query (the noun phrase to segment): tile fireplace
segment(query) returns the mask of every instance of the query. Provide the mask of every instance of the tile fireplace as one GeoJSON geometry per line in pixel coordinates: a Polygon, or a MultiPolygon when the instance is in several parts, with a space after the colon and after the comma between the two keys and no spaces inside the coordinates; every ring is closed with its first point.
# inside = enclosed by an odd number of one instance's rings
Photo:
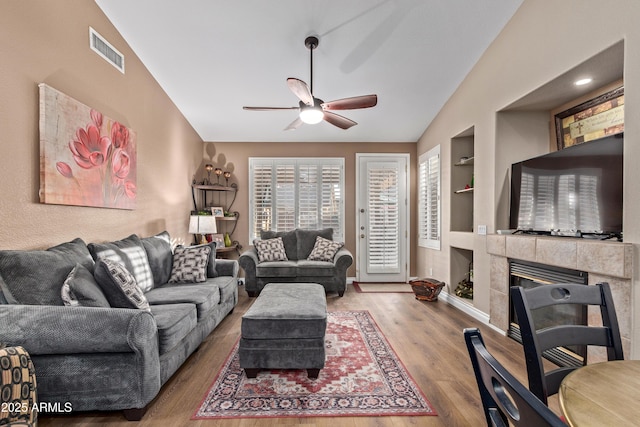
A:
{"type": "MultiPolygon", "coordinates": [[[[631,342],[631,328],[632,310],[631,287],[634,268],[633,257],[634,249],[632,244],[626,243],[563,237],[512,235],[486,235],[486,248],[490,258],[489,319],[490,324],[508,335],[511,321],[509,288],[511,283],[509,260],[542,265],[546,267],[566,269],[585,273],[587,285],[593,285],[600,282],[608,282],[611,288],[615,305],[625,354],[630,354],[631,342]]],[[[588,363],[606,360],[606,352],[598,348],[588,348],[588,363]]],[[[600,322],[599,313],[588,311],[587,321],[590,326],[600,322]]]]}
{"type": "MultiPolygon", "coordinates": [[[[510,286],[520,286],[526,289],[534,288],[554,283],[574,283],[588,285],[588,273],[582,271],[517,260],[509,260],[509,274],[510,286]]],[[[566,324],[575,324],[588,325],[588,317],[586,307],[577,307],[573,304],[543,308],[531,312],[537,329],[566,324]]],[[[559,366],[582,366],[587,355],[585,346],[573,346],[547,350],[544,354],[546,358],[559,366]]],[[[510,320],[508,336],[522,343],[519,325],[510,294],[509,303],[510,320]]]]}

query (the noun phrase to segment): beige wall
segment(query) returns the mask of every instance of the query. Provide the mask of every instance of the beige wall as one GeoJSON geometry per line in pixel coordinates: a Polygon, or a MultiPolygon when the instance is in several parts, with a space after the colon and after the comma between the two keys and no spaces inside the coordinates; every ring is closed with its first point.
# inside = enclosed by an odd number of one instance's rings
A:
{"type": "Polygon", "coordinates": [[[78,237],[88,242],[120,238],[135,233],[145,236],[167,229],[174,236],[187,238],[188,213],[191,207],[190,183],[192,176],[202,157],[202,141],[92,0],[66,0],[62,2],[43,0],[3,0],[0,4],[0,190],[2,197],[0,212],[0,249],[42,248],[78,237]],[[38,85],[41,81],[133,129],[137,134],[138,171],[137,176],[138,198],[137,207],[134,211],[39,204],[39,178],[38,85]],[[88,26],[93,27],[125,56],[126,74],[122,74],[89,48],[88,26]]]}
{"type": "MultiPolygon", "coordinates": [[[[625,126],[625,187],[624,240],[637,246],[640,242],[640,201],[637,184],[640,180],[640,170],[637,166],[640,155],[640,42],[640,3],[636,0],[525,0],[514,16],[430,125],[418,143],[418,155],[438,144],[442,144],[442,162],[450,165],[450,139],[464,129],[475,126],[475,180],[474,225],[487,224],[489,233],[505,227],[503,183],[506,169],[511,162],[538,154],[548,148],[548,112],[497,113],[507,106],[600,52],[623,40],[624,44],[625,126]],[[519,134],[524,127],[510,129],[504,126],[519,122],[534,127],[518,139],[530,139],[533,145],[526,146],[504,141],[501,136],[519,134]]],[[[452,237],[449,228],[451,189],[446,174],[443,183],[443,249],[439,251],[418,248],[418,277],[433,268],[435,277],[449,278],[449,260],[452,237]]],[[[485,237],[475,234],[471,237],[474,251],[474,307],[489,314],[489,259],[485,246],[485,237]]],[[[634,315],[632,357],[640,358],[640,316],[634,315]]],[[[633,313],[640,313],[640,294],[636,291],[639,281],[637,271],[633,283],[633,313]]]]}
{"type": "MultiPolygon", "coordinates": [[[[356,256],[356,232],[355,228],[356,218],[355,208],[356,200],[356,153],[408,153],[410,157],[410,180],[411,184],[410,195],[412,209],[411,216],[411,230],[417,230],[415,210],[416,202],[416,143],[395,143],[389,144],[373,143],[263,143],[209,142],[204,145],[204,158],[198,169],[196,180],[201,181],[206,175],[204,164],[210,163],[225,170],[231,171],[233,175],[230,181],[238,184],[239,189],[237,199],[232,209],[241,213],[238,225],[233,237],[245,247],[249,245],[248,202],[248,157],[345,157],[345,246],[356,256]]],[[[416,256],[417,240],[410,235],[410,274],[415,276],[416,256]]],[[[355,276],[355,264],[347,271],[350,277],[355,276]]]]}

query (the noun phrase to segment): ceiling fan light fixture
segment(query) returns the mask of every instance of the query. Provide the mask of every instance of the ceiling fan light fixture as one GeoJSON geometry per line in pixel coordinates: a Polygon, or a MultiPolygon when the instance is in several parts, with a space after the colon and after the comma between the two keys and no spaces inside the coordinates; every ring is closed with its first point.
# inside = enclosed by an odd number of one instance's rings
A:
{"type": "Polygon", "coordinates": [[[307,124],[316,124],[322,121],[324,117],[324,113],[321,107],[315,106],[311,107],[301,108],[299,116],[302,121],[307,124]]]}

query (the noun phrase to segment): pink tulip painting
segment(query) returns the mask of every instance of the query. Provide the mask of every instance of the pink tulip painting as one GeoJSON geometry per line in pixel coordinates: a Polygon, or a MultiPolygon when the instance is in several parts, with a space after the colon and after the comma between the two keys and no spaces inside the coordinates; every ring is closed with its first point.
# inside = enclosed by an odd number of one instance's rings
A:
{"type": "Polygon", "coordinates": [[[40,179],[40,202],[45,203],[125,209],[134,209],[137,196],[136,177],[137,173],[136,134],[121,123],[104,116],[99,112],[44,84],[40,84],[40,138],[41,162],[40,179]]]}

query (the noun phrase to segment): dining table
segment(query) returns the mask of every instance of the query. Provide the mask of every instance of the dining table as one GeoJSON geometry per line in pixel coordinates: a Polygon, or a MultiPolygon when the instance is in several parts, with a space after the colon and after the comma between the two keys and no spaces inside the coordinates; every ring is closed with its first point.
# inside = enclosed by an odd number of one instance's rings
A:
{"type": "Polygon", "coordinates": [[[581,367],[572,372],[564,378],[560,386],[558,395],[561,410],[567,423],[572,427],[603,426],[640,426],[640,360],[620,360],[595,363],[581,367]]]}

